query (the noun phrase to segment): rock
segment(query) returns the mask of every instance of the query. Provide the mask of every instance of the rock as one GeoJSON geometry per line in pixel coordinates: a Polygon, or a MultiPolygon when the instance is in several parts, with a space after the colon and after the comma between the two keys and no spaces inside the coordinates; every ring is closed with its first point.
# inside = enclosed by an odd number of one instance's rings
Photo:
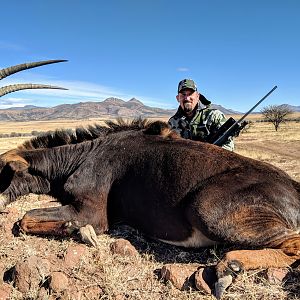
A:
{"type": "Polygon", "coordinates": [[[85,288],[82,292],[83,296],[80,298],[77,299],[96,300],[97,300],[101,298],[101,297],[104,293],[102,289],[98,286],[92,286],[85,288]]]}
{"type": "Polygon", "coordinates": [[[62,272],[52,272],[51,275],[49,287],[50,287],[51,291],[58,293],[62,292],[68,289],[69,281],[67,276],[62,272]]]}
{"type": "Polygon", "coordinates": [[[5,267],[4,263],[0,262],[0,284],[4,283],[3,282],[3,279],[6,267],[5,269],[5,267]]]}
{"type": "Polygon", "coordinates": [[[67,296],[66,299],[79,300],[97,300],[101,298],[101,297],[104,293],[102,289],[99,286],[95,285],[96,286],[91,286],[85,287],[85,288],[78,291],[76,290],[68,291],[65,295],[67,296]]]}
{"type": "Polygon", "coordinates": [[[12,231],[14,226],[14,224],[18,218],[19,213],[17,209],[14,207],[10,207],[5,209],[5,218],[0,224],[0,229],[4,236],[5,234],[6,238],[13,238],[14,236],[12,231]]]}
{"type": "Polygon", "coordinates": [[[89,287],[85,289],[85,293],[84,293],[86,298],[92,300],[96,300],[100,299],[100,298],[104,293],[102,289],[98,286],[92,286],[90,287],[89,287]]]}
{"type": "Polygon", "coordinates": [[[138,254],[138,252],[134,246],[127,240],[120,238],[110,244],[110,249],[112,253],[113,254],[117,254],[123,256],[137,256],[138,254]]]}
{"type": "Polygon", "coordinates": [[[36,256],[32,256],[23,262],[17,263],[15,267],[15,285],[17,289],[21,292],[25,294],[31,290],[38,290],[40,283],[44,281],[49,276],[50,272],[50,263],[48,260],[40,258],[36,256]]]}
{"type": "Polygon", "coordinates": [[[79,297],[78,296],[78,300],[96,300],[100,299],[103,294],[103,290],[98,286],[92,286],[85,288],[84,291],[79,292],[78,295],[79,296],[81,293],[81,297],[79,297]]]}
{"type": "Polygon", "coordinates": [[[66,268],[70,268],[71,269],[77,266],[85,253],[86,253],[86,246],[82,245],[72,245],[68,247],[66,253],[64,257],[64,264],[66,268]]]}
{"type": "Polygon", "coordinates": [[[196,289],[205,293],[206,294],[211,294],[214,287],[215,282],[217,281],[217,277],[215,271],[215,269],[211,267],[206,267],[204,268],[199,268],[195,273],[195,285],[196,289]]]}
{"type": "Polygon", "coordinates": [[[288,273],[288,269],[286,268],[268,268],[266,272],[266,278],[270,284],[281,284],[283,280],[287,274],[288,273]]]}
{"type": "Polygon", "coordinates": [[[11,298],[12,289],[11,285],[10,285],[6,283],[2,283],[4,284],[0,284],[0,300],[10,300],[11,298]]]}
{"type": "Polygon", "coordinates": [[[182,264],[179,265],[175,264],[167,264],[162,267],[161,272],[161,278],[165,280],[166,281],[170,281],[174,286],[180,290],[186,290],[192,287],[193,288],[194,283],[193,276],[196,271],[197,271],[198,265],[190,264],[186,265],[182,264]]]}

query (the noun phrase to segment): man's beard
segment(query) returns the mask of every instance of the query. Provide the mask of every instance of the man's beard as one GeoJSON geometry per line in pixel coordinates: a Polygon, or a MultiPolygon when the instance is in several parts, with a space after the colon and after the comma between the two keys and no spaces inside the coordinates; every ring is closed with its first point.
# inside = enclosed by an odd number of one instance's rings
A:
{"type": "Polygon", "coordinates": [[[184,108],[184,112],[188,113],[192,112],[193,108],[192,106],[192,102],[184,102],[184,106],[183,104],[184,108]]]}

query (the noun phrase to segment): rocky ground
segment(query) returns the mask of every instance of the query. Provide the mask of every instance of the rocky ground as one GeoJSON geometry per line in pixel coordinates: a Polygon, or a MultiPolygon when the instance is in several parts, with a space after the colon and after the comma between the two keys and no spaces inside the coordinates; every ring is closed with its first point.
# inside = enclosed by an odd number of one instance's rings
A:
{"type": "MultiPolygon", "coordinates": [[[[96,249],[80,243],[76,238],[59,240],[52,237],[41,237],[25,235],[21,233],[17,236],[13,235],[13,225],[29,209],[56,205],[51,198],[44,196],[30,195],[20,199],[18,203],[9,206],[0,216],[0,299],[36,299],[40,300],[69,299],[75,300],[86,299],[113,299],[117,300],[134,299],[213,299],[211,293],[215,279],[214,266],[225,251],[230,250],[222,247],[197,250],[185,249],[146,239],[140,232],[125,226],[113,229],[108,234],[97,236],[100,246],[96,249]]],[[[284,269],[271,269],[245,273],[237,277],[236,281],[226,294],[224,299],[238,299],[242,297],[246,299],[300,299],[300,267],[292,270],[284,269]]]]}
{"type": "MultiPolygon", "coordinates": [[[[13,235],[13,225],[29,209],[56,205],[51,198],[45,196],[29,195],[21,199],[16,203],[9,206],[0,216],[0,299],[36,299],[40,300],[69,299],[75,300],[86,299],[112,299],[117,300],[138,299],[213,299],[211,293],[215,279],[214,266],[225,251],[230,249],[221,247],[198,250],[185,249],[149,240],[137,231],[126,226],[113,229],[107,234],[98,236],[100,246],[96,249],[80,243],[76,238],[59,240],[52,237],[29,236],[21,233],[17,236],[13,235]]],[[[300,299],[300,267],[292,270],[284,269],[272,269],[249,272],[239,275],[235,282],[225,295],[224,299],[294,299],[300,299]]]]}

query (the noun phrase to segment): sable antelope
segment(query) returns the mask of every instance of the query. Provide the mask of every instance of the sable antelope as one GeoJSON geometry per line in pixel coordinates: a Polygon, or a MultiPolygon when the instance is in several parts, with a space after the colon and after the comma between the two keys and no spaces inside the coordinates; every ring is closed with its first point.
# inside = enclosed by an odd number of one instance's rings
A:
{"type": "Polygon", "coordinates": [[[34,234],[46,234],[66,236],[79,231],[83,239],[96,246],[95,231],[98,235],[109,229],[111,225],[117,222],[124,222],[151,237],[175,245],[189,247],[205,247],[217,244],[231,244],[242,250],[229,251],[216,266],[218,279],[215,290],[217,298],[221,298],[224,291],[231,283],[234,275],[243,270],[262,268],[288,266],[300,259],[300,183],[293,180],[283,171],[271,165],[238,155],[213,145],[180,138],[174,133],[168,130],[167,124],[160,122],[145,124],[138,130],[133,130],[127,126],[123,132],[122,127],[111,123],[111,129],[93,140],[46,149],[27,150],[22,148],[16,153],[26,161],[28,167],[17,171],[8,162],[1,170],[1,185],[6,187],[1,196],[2,207],[15,200],[19,196],[30,192],[53,195],[62,203],[61,207],[37,209],[27,212],[20,222],[20,227],[26,232],[34,234]]]}
{"type": "MultiPolygon", "coordinates": [[[[0,80],[15,73],[28,69],[49,64],[63,62],[68,61],[66,60],[46,60],[48,61],[44,61],[25,63],[13,66],[3,69],[0,70],[0,80]]],[[[28,89],[57,89],[66,90],[68,89],[56,86],[55,86],[40,84],[35,84],[30,83],[26,84],[16,84],[5,86],[0,88],[0,97],[1,97],[9,93],[21,90],[28,89]]]]}

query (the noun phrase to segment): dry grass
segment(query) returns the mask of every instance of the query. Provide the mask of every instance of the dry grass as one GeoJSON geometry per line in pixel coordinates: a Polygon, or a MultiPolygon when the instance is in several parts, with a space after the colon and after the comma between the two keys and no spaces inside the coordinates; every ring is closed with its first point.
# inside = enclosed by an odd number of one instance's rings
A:
{"type": "MultiPolygon", "coordinates": [[[[108,118],[88,118],[90,119],[76,120],[69,119],[59,120],[38,121],[22,122],[6,122],[0,121],[0,134],[3,133],[19,132],[20,133],[29,133],[33,131],[47,131],[64,128],[71,128],[71,129],[82,126],[92,125],[96,123],[99,124],[104,124],[105,120],[108,120],[108,118]]],[[[162,120],[166,120],[165,118],[161,118],[162,120]]],[[[148,119],[151,120],[151,118],[148,119]]]]}
{"type": "MultiPolygon", "coordinates": [[[[245,118],[248,120],[250,120],[255,121],[264,119],[264,116],[260,113],[256,113],[254,114],[250,114],[245,118]]],[[[292,119],[298,119],[299,121],[300,116],[300,112],[293,112],[287,116],[287,118],[292,119]]],[[[236,115],[227,115],[227,117],[229,117],[231,116],[236,120],[240,119],[243,115],[238,115],[234,114],[236,115]]]]}
{"type": "MultiPolygon", "coordinates": [[[[78,290],[85,290],[88,286],[99,285],[103,291],[101,299],[160,300],[174,299],[181,300],[214,299],[195,290],[179,291],[170,284],[161,282],[158,275],[158,271],[164,263],[186,263],[215,264],[226,250],[224,247],[189,250],[171,246],[147,239],[140,232],[126,227],[112,229],[109,234],[105,234],[98,237],[101,247],[97,249],[86,247],[88,250],[77,267],[67,273],[71,282],[78,290]],[[119,237],[126,238],[136,247],[140,254],[138,257],[123,257],[111,254],[109,249],[110,243],[119,237]]],[[[46,238],[23,235],[14,238],[8,228],[28,210],[39,207],[52,206],[51,199],[45,196],[29,195],[8,206],[8,211],[15,211],[14,215],[0,214],[0,264],[5,264],[5,269],[9,269],[19,261],[33,255],[49,259],[54,265],[64,254],[69,246],[78,242],[71,239],[58,240],[50,237],[46,238]]],[[[300,181],[300,123],[293,122],[285,125],[276,133],[270,124],[262,123],[255,123],[248,131],[243,133],[236,140],[236,152],[246,156],[272,163],[284,170],[295,179],[300,181]]],[[[224,299],[241,299],[245,300],[264,299],[300,299],[300,271],[295,270],[282,284],[272,285],[265,280],[264,272],[261,270],[241,275],[238,279],[228,290],[224,299]]],[[[20,126],[24,130],[47,130],[59,127],[73,128],[79,124],[86,125],[80,121],[72,123],[67,121],[54,124],[41,123],[37,124],[28,124],[20,126]]],[[[0,146],[1,152],[17,146],[24,138],[11,138],[7,139],[0,139],[0,146]]],[[[22,297],[15,291],[13,299],[37,299],[37,291],[31,291],[30,295],[22,297]]],[[[12,131],[18,132],[16,125],[12,131]]],[[[94,120],[86,122],[94,124],[94,120]]],[[[5,130],[10,130],[8,126],[5,130]]]]}
{"type": "Polygon", "coordinates": [[[278,132],[275,131],[273,125],[266,123],[254,123],[247,131],[242,133],[235,141],[236,148],[235,152],[245,156],[263,161],[274,165],[280,168],[289,174],[293,179],[300,181],[300,122],[289,122],[282,125],[278,132]]]}
{"type": "Polygon", "coordinates": [[[0,122],[0,133],[9,133],[13,132],[28,133],[35,130],[38,131],[46,131],[53,130],[61,128],[73,128],[81,126],[85,126],[89,124],[98,123],[103,123],[105,119],[87,119],[85,120],[57,120],[41,121],[19,122],[0,122]]]}

